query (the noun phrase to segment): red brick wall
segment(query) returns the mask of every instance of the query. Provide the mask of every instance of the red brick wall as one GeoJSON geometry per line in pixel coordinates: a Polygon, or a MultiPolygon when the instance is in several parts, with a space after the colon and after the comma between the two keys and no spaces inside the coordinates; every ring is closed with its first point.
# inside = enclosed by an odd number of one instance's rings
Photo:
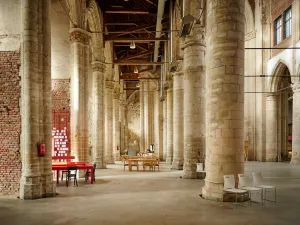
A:
{"type": "Polygon", "coordinates": [[[56,112],[69,112],[70,110],[69,104],[70,102],[70,80],[68,79],[52,79],[52,105],[53,109],[52,110],[56,112]]]}
{"type": "Polygon", "coordinates": [[[21,175],[21,166],[20,143],[21,121],[19,102],[21,95],[20,78],[19,74],[20,60],[20,52],[0,52],[0,195],[17,195],[19,192],[19,186],[21,175]]]}

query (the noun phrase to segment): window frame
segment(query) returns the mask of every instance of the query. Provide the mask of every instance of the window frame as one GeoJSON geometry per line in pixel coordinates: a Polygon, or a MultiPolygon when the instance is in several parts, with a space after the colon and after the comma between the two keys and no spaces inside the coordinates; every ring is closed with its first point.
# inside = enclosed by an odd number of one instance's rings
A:
{"type": "Polygon", "coordinates": [[[283,16],[283,22],[284,24],[283,23],[284,31],[284,37],[283,35],[284,39],[285,39],[292,35],[292,8],[291,6],[289,7],[284,11],[283,16]],[[287,23],[290,23],[288,24],[289,28],[289,33],[287,36],[286,32],[287,28],[287,23]],[[287,19],[286,20],[286,15],[289,14],[290,14],[289,18],[287,19]]]}
{"type": "Polygon", "coordinates": [[[284,40],[290,38],[288,37],[292,36],[292,17],[293,19],[292,10],[292,5],[291,5],[283,11],[273,22],[273,38],[274,46],[278,45],[284,41],[284,40]],[[278,30],[281,29],[280,33],[280,40],[278,40],[279,35],[278,34],[278,30]],[[289,27],[289,32],[287,35],[286,31],[288,30],[286,25],[290,26],[289,27]],[[289,14],[291,15],[289,17],[286,21],[286,15],[289,14]],[[280,20],[280,26],[277,26],[277,25],[280,20]]]}
{"type": "Polygon", "coordinates": [[[274,21],[274,44],[277,45],[283,41],[283,30],[282,19],[282,15],[278,16],[274,21]],[[280,33],[280,39],[278,42],[278,37],[280,33]],[[278,27],[278,22],[280,22],[280,24],[278,27]],[[279,34],[278,31],[278,30],[280,30],[279,34]]]}

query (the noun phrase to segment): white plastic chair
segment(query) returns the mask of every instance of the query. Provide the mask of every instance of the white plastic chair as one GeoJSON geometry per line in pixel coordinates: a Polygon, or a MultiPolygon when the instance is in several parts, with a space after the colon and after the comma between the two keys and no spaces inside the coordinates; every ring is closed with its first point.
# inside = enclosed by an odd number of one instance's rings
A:
{"type": "Polygon", "coordinates": [[[206,172],[203,167],[203,163],[198,163],[196,164],[197,166],[196,172],[199,173],[201,173],[201,178],[205,178],[206,172]]]}
{"type": "Polygon", "coordinates": [[[232,203],[237,204],[237,198],[238,194],[248,194],[248,198],[249,197],[249,193],[248,190],[238,189],[240,188],[235,188],[235,180],[234,175],[224,175],[224,186],[223,191],[226,192],[230,193],[235,194],[235,202],[232,203]]]}
{"type": "Polygon", "coordinates": [[[262,188],[263,192],[262,197],[263,201],[268,201],[277,203],[276,202],[276,186],[266,185],[264,184],[264,180],[262,175],[261,172],[257,172],[259,173],[252,173],[254,186],[260,188],[262,188]],[[274,201],[267,199],[266,193],[268,192],[266,191],[271,191],[274,190],[274,201]]]}
{"type": "Polygon", "coordinates": [[[245,174],[238,174],[239,181],[238,186],[238,188],[249,191],[250,202],[252,199],[252,192],[261,194],[260,195],[260,203],[263,204],[262,188],[254,187],[252,185],[249,177],[244,175],[245,174]]]}

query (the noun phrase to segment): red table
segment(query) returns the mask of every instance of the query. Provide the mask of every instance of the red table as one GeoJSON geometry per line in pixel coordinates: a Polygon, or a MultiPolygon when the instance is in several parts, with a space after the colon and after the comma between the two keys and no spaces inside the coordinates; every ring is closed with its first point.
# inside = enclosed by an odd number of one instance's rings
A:
{"type": "Polygon", "coordinates": [[[89,170],[91,173],[91,184],[93,184],[94,180],[94,168],[93,164],[90,164],[82,162],[69,162],[67,163],[52,163],[52,170],[56,170],[56,173],[57,183],[59,183],[59,171],[62,170],[67,170],[67,167],[70,166],[76,166],[78,170],[89,170]]]}

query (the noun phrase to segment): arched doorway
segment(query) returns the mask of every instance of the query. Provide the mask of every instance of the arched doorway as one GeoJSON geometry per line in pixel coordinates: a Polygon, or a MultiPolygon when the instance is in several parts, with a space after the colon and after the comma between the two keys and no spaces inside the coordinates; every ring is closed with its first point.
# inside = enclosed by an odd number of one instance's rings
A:
{"type": "Polygon", "coordinates": [[[291,157],[292,144],[291,140],[292,134],[292,123],[293,95],[291,84],[291,76],[290,72],[288,68],[284,63],[280,61],[277,65],[272,77],[270,81],[270,92],[266,94],[266,152],[265,157],[266,161],[278,161],[289,160],[291,157]]]}

